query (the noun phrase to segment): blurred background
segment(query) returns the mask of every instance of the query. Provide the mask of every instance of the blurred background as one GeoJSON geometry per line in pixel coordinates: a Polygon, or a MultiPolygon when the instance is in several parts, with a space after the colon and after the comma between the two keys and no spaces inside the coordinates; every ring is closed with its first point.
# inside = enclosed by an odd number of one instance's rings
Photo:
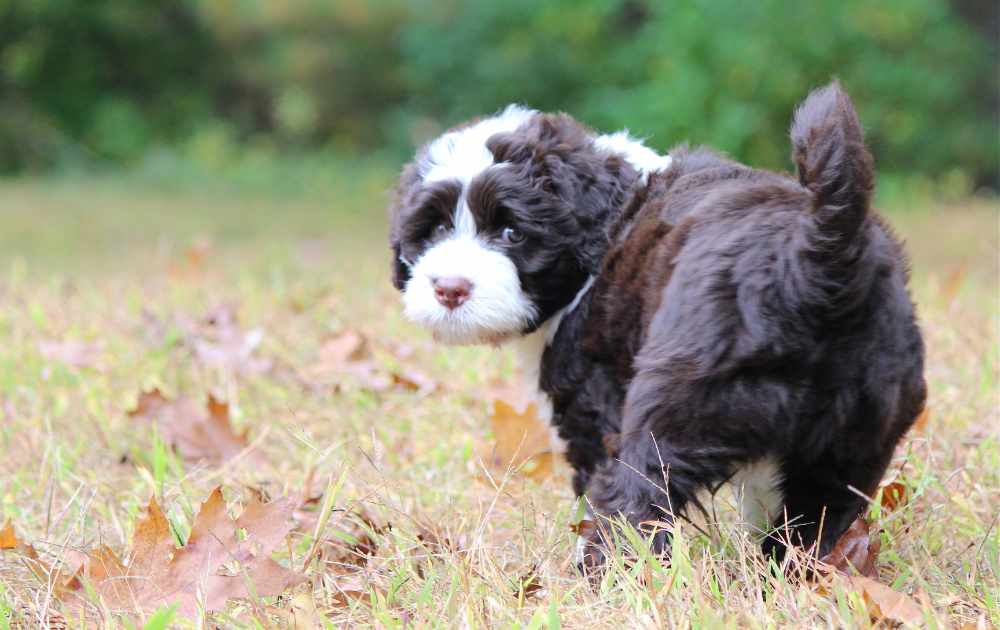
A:
{"type": "MultiPolygon", "coordinates": [[[[793,109],[811,89],[839,76],[857,104],[879,167],[878,203],[893,216],[975,207],[983,251],[996,251],[1000,96],[998,3],[994,0],[829,0],[806,2],[719,0],[668,2],[652,0],[144,0],[0,0],[0,261],[19,260],[39,272],[77,273],[96,260],[114,268],[124,259],[163,267],[190,250],[245,248],[239,263],[310,258],[363,243],[365,255],[356,262],[381,280],[387,198],[400,168],[417,146],[458,122],[519,102],[544,110],[564,110],[601,131],[627,128],[661,152],[680,142],[709,144],[755,166],[789,170],[787,131],[793,109]]],[[[957,253],[970,246],[957,230],[947,246],[957,253]]]]}
{"type": "Polygon", "coordinates": [[[756,166],[788,168],[786,133],[792,109],[810,89],[838,76],[856,99],[879,166],[887,181],[897,177],[955,196],[998,186],[998,13],[996,0],[830,0],[811,2],[717,0],[681,2],[646,0],[314,0],[0,0],[0,172],[4,174],[127,172],[164,183],[204,183],[219,179],[264,187],[322,186],[342,161],[397,168],[416,145],[458,121],[519,101],[543,110],[564,110],[604,131],[627,127],[661,151],[680,141],[708,143],[756,166]]]}

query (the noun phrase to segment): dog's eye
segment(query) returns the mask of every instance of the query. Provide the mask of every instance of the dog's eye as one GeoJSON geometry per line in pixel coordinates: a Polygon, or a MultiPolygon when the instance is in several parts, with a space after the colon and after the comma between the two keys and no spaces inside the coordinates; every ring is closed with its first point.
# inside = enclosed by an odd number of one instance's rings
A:
{"type": "Polygon", "coordinates": [[[434,237],[441,237],[448,233],[448,227],[443,223],[439,223],[434,229],[434,237]]]}
{"type": "Polygon", "coordinates": [[[501,237],[506,242],[514,244],[522,242],[525,237],[520,231],[512,227],[506,227],[503,231],[501,237]]]}

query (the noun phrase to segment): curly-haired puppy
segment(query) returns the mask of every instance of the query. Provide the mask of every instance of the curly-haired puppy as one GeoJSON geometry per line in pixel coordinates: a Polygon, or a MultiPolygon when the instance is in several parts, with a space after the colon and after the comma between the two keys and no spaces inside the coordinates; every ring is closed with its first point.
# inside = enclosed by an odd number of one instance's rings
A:
{"type": "MultiPolygon", "coordinates": [[[[440,342],[460,344],[516,342],[547,418],[558,433],[575,473],[573,484],[600,516],[623,515],[633,526],[667,522],[698,502],[698,493],[735,479],[746,521],[791,532],[792,541],[826,554],[875,491],[896,445],[924,406],[923,344],[907,289],[907,266],[901,247],[871,207],[874,168],[850,99],[836,83],[812,93],[798,110],[791,128],[796,177],[749,168],[706,149],[679,148],[661,157],[624,133],[600,136],[563,114],[546,114],[512,106],[498,115],[454,129],[425,146],[403,172],[391,213],[394,284],[402,292],[407,317],[427,327],[440,342]]],[[[782,552],[781,535],[766,536],[764,550],[782,552]]],[[[652,539],[663,550],[670,533],[660,529],[652,539]]],[[[601,558],[596,544],[589,559],[601,558]]]]}

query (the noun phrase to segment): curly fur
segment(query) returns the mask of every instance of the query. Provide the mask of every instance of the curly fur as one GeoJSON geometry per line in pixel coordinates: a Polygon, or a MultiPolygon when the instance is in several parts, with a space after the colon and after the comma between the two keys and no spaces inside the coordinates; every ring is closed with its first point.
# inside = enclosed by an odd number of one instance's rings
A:
{"type": "MultiPolygon", "coordinates": [[[[526,336],[550,319],[557,322],[540,357],[539,386],[551,402],[552,418],[575,470],[574,487],[601,515],[622,515],[637,528],[650,521],[665,522],[696,505],[699,491],[713,489],[745,468],[764,465],[780,513],[794,529],[793,542],[825,553],[865,505],[861,494],[874,493],[896,445],[924,406],[923,343],[907,288],[908,272],[902,247],[870,206],[875,171],[853,105],[838,84],[811,93],[796,113],[791,132],[796,178],[743,166],[705,148],[674,148],[668,169],[639,173],[623,154],[565,115],[536,114],[519,127],[491,136],[486,142],[498,165],[471,179],[463,191],[480,234],[491,235],[504,226],[516,226],[527,238],[517,246],[495,245],[516,267],[521,288],[535,307],[536,317],[519,332],[526,336]]],[[[395,259],[416,260],[429,246],[426,226],[449,215],[427,202],[443,182],[424,184],[412,166],[403,173],[391,237],[395,259]]],[[[659,551],[666,548],[670,531],[661,530],[653,539],[659,551]]],[[[769,536],[764,549],[782,554],[782,542],[769,536]]],[[[407,270],[396,264],[396,286],[407,270]]]]}

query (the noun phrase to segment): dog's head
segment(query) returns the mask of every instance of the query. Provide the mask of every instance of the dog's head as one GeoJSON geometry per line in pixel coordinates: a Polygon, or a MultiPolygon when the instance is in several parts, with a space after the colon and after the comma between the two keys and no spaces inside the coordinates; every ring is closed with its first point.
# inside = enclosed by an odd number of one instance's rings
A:
{"type": "Polygon", "coordinates": [[[625,157],[567,115],[544,114],[512,105],[498,115],[458,127],[426,145],[403,171],[391,212],[390,242],[393,252],[393,283],[402,292],[407,317],[429,329],[440,342],[457,344],[498,343],[531,332],[572,301],[590,276],[597,271],[606,248],[605,224],[617,213],[639,173],[625,157]]]}

